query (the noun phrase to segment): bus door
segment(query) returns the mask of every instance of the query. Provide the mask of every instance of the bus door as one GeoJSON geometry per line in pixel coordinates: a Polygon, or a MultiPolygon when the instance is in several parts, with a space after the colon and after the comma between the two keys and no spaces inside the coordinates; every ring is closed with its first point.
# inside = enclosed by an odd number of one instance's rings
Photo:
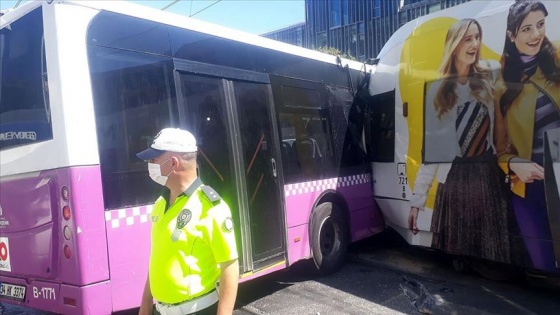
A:
{"type": "Polygon", "coordinates": [[[239,254],[243,272],[254,271],[285,260],[285,222],[283,210],[282,179],[279,167],[279,143],[268,75],[223,67],[175,60],[176,70],[175,77],[179,108],[180,124],[192,132],[196,136],[199,149],[198,157],[199,175],[205,184],[212,186],[231,207],[234,218],[239,254]]]}

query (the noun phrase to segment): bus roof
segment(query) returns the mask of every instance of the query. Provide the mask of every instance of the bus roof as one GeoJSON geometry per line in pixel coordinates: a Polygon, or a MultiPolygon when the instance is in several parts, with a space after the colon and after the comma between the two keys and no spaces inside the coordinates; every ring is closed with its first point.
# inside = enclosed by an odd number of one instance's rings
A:
{"type": "MultiPolygon", "coordinates": [[[[287,53],[332,64],[337,64],[336,57],[325,53],[285,43],[260,36],[233,29],[177,14],[126,1],[90,1],[62,0],[55,3],[60,3],[87,7],[121,14],[134,17],[153,21],[172,26],[178,27],[232,40],[287,53]]],[[[20,17],[43,3],[47,5],[53,0],[45,0],[41,1],[30,1],[19,7],[10,11],[0,18],[0,28],[6,24],[20,17]]],[[[341,58],[343,67],[347,64],[351,69],[360,70],[364,68],[368,71],[373,67],[359,62],[341,58]]]]}

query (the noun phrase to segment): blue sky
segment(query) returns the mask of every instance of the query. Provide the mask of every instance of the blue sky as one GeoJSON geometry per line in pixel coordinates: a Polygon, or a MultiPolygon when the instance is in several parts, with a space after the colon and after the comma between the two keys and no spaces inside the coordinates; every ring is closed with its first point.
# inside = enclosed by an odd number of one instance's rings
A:
{"type": "MultiPolygon", "coordinates": [[[[223,0],[219,1],[213,0],[181,0],[167,9],[167,11],[188,16],[194,14],[194,18],[244,31],[254,34],[260,34],[286,27],[301,22],[305,21],[305,15],[304,0],[223,0]]],[[[131,0],[129,1],[160,9],[173,2],[172,0],[160,0],[156,1],[144,0],[131,0]]],[[[12,8],[18,1],[13,0],[0,0],[0,9],[12,8]]]]}

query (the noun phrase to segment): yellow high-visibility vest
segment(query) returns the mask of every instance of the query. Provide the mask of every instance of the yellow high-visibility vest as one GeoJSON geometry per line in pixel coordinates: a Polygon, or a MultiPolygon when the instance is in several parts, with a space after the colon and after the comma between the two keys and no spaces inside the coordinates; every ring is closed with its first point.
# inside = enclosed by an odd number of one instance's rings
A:
{"type": "Polygon", "coordinates": [[[178,303],[198,297],[207,293],[214,289],[220,275],[219,263],[230,261],[238,258],[230,208],[209,186],[201,186],[198,179],[186,192],[180,195],[170,207],[166,210],[168,202],[166,196],[160,196],[155,203],[151,216],[152,221],[151,246],[151,252],[149,266],[149,278],[152,295],[157,301],[172,304],[178,303]]]}

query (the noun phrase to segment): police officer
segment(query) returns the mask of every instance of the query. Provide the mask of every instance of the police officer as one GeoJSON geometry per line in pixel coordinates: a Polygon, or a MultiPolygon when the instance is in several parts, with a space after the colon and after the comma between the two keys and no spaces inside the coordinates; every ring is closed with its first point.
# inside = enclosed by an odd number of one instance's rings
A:
{"type": "Polygon", "coordinates": [[[181,129],[167,128],[159,132],[153,141],[151,147],[137,154],[139,158],[148,162],[148,169],[151,179],[165,187],[161,195],[155,202],[152,213],[151,249],[148,278],[146,282],[139,314],[181,315],[186,314],[232,314],[237,292],[239,273],[238,257],[230,208],[211,187],[205,186],[197,176],[196,163],[197,142],[190,132],[181,129]],[[154,298],[156,300],[155,311],[153,305],[154,298]]]}

